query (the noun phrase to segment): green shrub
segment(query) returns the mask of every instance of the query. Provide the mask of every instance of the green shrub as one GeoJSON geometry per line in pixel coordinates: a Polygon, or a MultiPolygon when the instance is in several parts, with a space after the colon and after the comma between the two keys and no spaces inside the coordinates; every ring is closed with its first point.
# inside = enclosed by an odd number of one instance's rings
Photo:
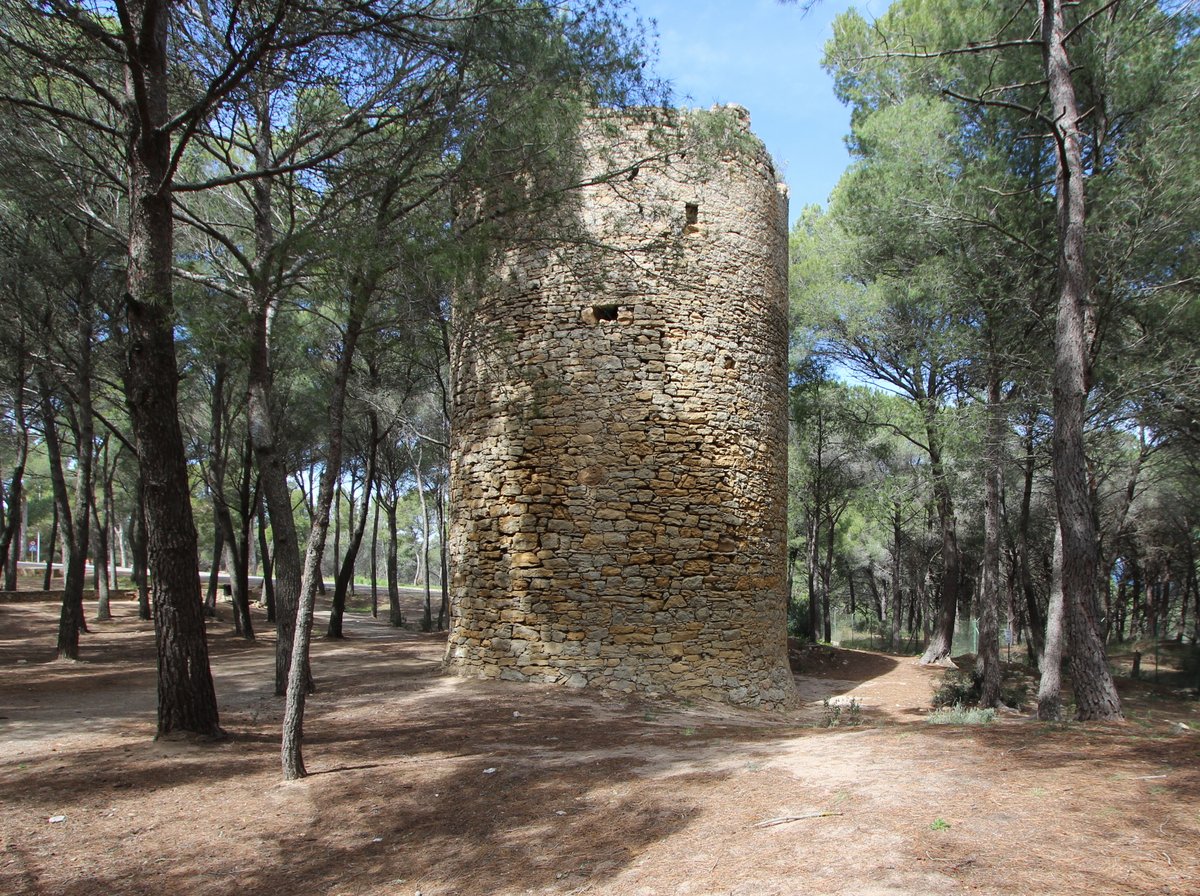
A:
{"type": "Polygon", "coordinates": [[[987,725],[994,721],[995,709],[981,709],[977,707],[964,707],[961,703],[953,706],[945,706],[934,711],[927,718],[927,722],[931,724],[958,725],[987,725]]]}
{"type": "MultiPolygon", "coordinates": [[[[978,704],[982,691],[982,679],[973,673],[966,673],[955,670],[947,673],[931,698],[934,710],[958,705],[969,706],[978,704]]],[[[1002,704],[1020,709],[1028,700],[1028,688],[1023,679],[1006,683],[1002,682],[1000,698],[1002,704]]]]}
{"type": "Polygon", "coordinates": [[[854,697],[847,703],[831,703],[827,697],[823,702],[825,716],[821,722],[819,727],[856,727],[864,723],[861,710],[861,705],[854,697]]]}
{"type": "Polygon", "coordinates": [[[968,705],[977,703],[981,693],[981,681],[977,680],[975,676],[955,670],[947,673],[933,695],[932,704],[935,710],[945,707],[968,705]]]}

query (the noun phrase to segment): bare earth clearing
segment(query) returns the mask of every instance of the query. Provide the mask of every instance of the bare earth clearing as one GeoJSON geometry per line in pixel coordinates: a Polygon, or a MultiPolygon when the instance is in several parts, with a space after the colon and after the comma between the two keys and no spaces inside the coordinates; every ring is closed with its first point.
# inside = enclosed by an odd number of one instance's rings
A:
{"type": "Polygon", "coordinates": [[[7,894],[413,894],[950,894],[1196,894],[1200,892],[1200,720],[1197,705],[1141,682],[1122,687],[1130,722],[1117,726],[1047,726],[1011,713],[990,727],[936,727],[924,721],[939,672],[871,652],[821,650],[806,656],[802,710],[782,715],[659,700],[617,698],[550,687],[458,680],[439,673],[443,640],[349,613],[345,642],[316,641],[313,661],[320,691],[308,704],[306,756],[311,778],[281,784],[277,746],[282,702],[271,695],[273,634],[249,646],[229,633],[228,606],[210,631],[214,670],[227,742],[154,741],[153,640],[132,602],[118,601],[115,622],[90,624],[80,664],[51,663],[59,607],[53,602],[0,603],[0,893],[7,894]],[[864,706],[862,727],[819,727],[830,697],[855,698],[864,706]]]}

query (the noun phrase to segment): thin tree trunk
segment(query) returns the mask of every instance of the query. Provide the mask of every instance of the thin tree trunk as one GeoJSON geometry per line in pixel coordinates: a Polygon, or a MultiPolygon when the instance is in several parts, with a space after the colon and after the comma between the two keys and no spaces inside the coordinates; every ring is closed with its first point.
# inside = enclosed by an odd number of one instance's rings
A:
{"type": "Polygon", "coordinates": [[[902,568],[901,563],[901,545],[902,529],[901,508],[899,502],[893,504],[892,594],[891,621],[889,644],[889,648],[894,651],[898,649],[900,637],[902,568]]]}
{"type": "MultiPolygon", "coordinates": [[[[94,564],[97,604],[96,620],[105,621],[112,619],[110,606],[111,594],[109,528],[108,511],[102,507],[105,503],[104,494],[104,483],[98,500],[91,501],[95,533],[94,564]]],[[[103,460],[100,468],[103,476],[107,476],[107,464],[108,442],[105,438],[102,449],[103,460]]]]}
{"type": "MultiPolygon", "coordinates": [[[[117,565],[123,568],[128,568],[129,564],[127,554],[125,528],[123,524],[115,526],[117,549],[119,559],[117,565]]],[[[114,509],[116,504],[113,504],[114,509]]],[[[110,501],[112,497],[110,494],[110,501]]]]}
{"type": "MultiPolygon", "coordinates": [[[[80,407],[75,415],[78,429],[75,441],[80,448],[75,459],[75,479],[73,496],[68,495],[62,447],[50,385],[44,374],[39,381],[42,410],[44,443],[46,448],[55,503],[57,507],[65,552],[63,594],[57,642],[58,659],[77,660],[79,655],[79,634],[86,630],[83,603],[90,522],[89,501],[91,490],[92,452],[91,407],[81,396],[80,407]]],[[[82,349],[81,364],[86,364],[87,349],[82,349]]]]}
{"type": "Polygon", "coordinates": [[[23,331],[16,346],[17,377],[13,387],[13,420],[17,428],[13,469],[6,496],[8,515],[0,535],[0,564],[11,552],[12,558],[4,571],[4,586],[6,590],[17,591],[18,559],[23,549],[24,536],[21,532],[21,512],[24,505],[23,496],[23,483],[28,453],[28,429],[24,401],[26,385],[25,348],[23,331]]]}
{"type": "Polygon", "coordinates": [[[276,605],[273,575],[273,559],[269,549],[267,538],[267,525],[265,503],[265,499],[260,491],[259,500],[257,505],[259,550],[261,569],[263,596],[267,612],[267,622],[276,623],[276,605]]]}
{"type": "Polygon", "coordinates": [[[214,543],[211,556],[209,580],[206,599],[204,605],[204,611],[207,616],[215,616],[219,586],[219,578],[225,546],[225,531],[219,520],[218,512],[214,505],[214,543]]]}
{"type": "Polygon", "coordinates": [[[375,476],[375,468],[378,443],[378,417],[373,411],[368,414],[370,425],[368,454],[363,483],[362,510],[358,517],[357,523],[349,534],[349,542],[345,556],[335,582],[335,590],[326,637],[335,638],[343,638],[342,624],[348,587],[353,578],[357,558],[365,531],[367,516],[367,506],[370,500],[371,486],[375,476]]]}
{"type": "Polygon", "coordinates": [[[821,565],[823,632],[825,643],[832,643],[832,634],[830,602],[834,545],[835,541],[835,530],[836,520],[831,514],[827,521],[826,544],[825,555],[821,565]]]}
{"type": "MultiPolygon", "coordinates": [[[[280,444],[275,419],[271,340],[275,301],[272,293],[273,273],[266,263],[274,257],[274,227],[271,179],[257,178],[251,184],[252,206],[256,255],[263,263],[246,298],[247,391],[247,419],[273,542],[272,559],[276,633],[275,694],[281,697],[286,691],[301,583],[301,559],[284,451],[280,444]]],[[[273,163],[271,105],[269,92],[256,85],[253,99],[257,124],[254,145],[255,164],[261,170],[269,169],[273,163]]]]}
{"type": "Polygon", "coordinates": [[[399,598],[398,569],[398,528],[397,511],[398,497],[393,491],[390,502],[386,506],[389,539],[387,549],[386,572],[389,606],[389,623],[395,627],[402,627],[403,619],[399,598]]]}
{"type": "MultiPolygon", "coordinates": [[[[334,579],[334,591],[330,604],[330,615],[326,633],[326,638],[339,639],[344,637],[343,622],[346,598],[349,592],[348,584],[343,584],[342,574],[352,549],[348,547],[347,556],[343,557],[340,547],[340,512],[342,493],[341,484],[339,481],[335,501],[334,543],[333,560],[335,572],[334,579]]],[[[352,470],[349,494],[349,507],[347,527],[353,530],[355,484],[352,470]]],[[[353,561],[351,561],[350,582],[353,577],[353,561]]]]}
{"type": "Polygon", "coordinates": [[[796,563],[799,557],[799,550],[793,546],[789,546],[786,553],[787,560],[786,573],[787,579],[785,608],[787,612],[787,617],[789,621],[789,630],[792,623],[791,609],[795,592],[795,571],[796,563]]]}
{"type": "Polygon", "coordinates": [[[370,553],[371,571],[371,592],[372,618],[378,618],[378,576],[377,557],[379,526],[379,502],[377,498],[373,506],[373,515],[371,549],[370,553]]]}
{"type": "Polygon", "coordinates": [[[249,591],[250,560],[253,546],[252,534],[257,496],[253,486],[253,450],[248,438],[241,443],[241,476],[238,486],[238,510],[240,525],[238,530],[234,530],[230,518],[231,543],[235,545],[234,557],[235,561],[234,577],[237,582],[233,590],[235,615],[240,618],[241,635],[247,640],[252,642],[256,640],[250,608],[249,591]]]}
{"type": "Polygon", "coordinates": [[[993,363],[988,380],[988,419],[985,450],[985,488],[984,545],[979,618],[978,670],[981,677],[980,708],[996,708],[1000,702],[1001,681],[998,614],[1001,571],[1001,532],[1000,491],[1003,473],[1003,452],[1004,422],[999,373],[993,363]]]}
{"type": "Polygon", "coordinates": [[[872,597],[871,603],[877,619],[882,617],[885,612],[884,606],[885,602],[884,598],[880,591],[876,576],[874,571],[873,564],[869,564],[868,569],[867,583],[872,597]]]}
{"type": "Polygon", "coordinates": [[[1129,562],[1130,585],[1129,606],[1129,636],[1131,640],[1137,640],[1143,633],[1143,599],[1144,584],[1141,566],[1136,557],[1130,557],[1129,562]]]}
{"type": "Polygon", "coordinates": [[[1029,647],[1032,652],[1035,666],[1040,669],[1045,646],[1044,637],[1046,625],[1039,603],[1030,565],[1029,550],[1029,534],[1035,465],[1033,424],[1030,420],[1028,434],[1024,444],[1025,455],[1023,471],[1023,487],[1016,541],[1017,564],[1020,586],[1023,594],[1030,635],[1029,647]]]}
{"type": "Polygon", "coordinates": [[[823,604],[820,593],[819,560],[819,525],[814,515],[807,521],[807,581],[809,598],[808,613],[810,639],[812,643],[819,643],[823,627],[821,609],[823,604]]]}
{"type": "Polygon", "coordinates": [[[1062,561],[1063,549],[1061,531],[1056,525],[1054,541],[1053,570],[1049,605],[1047,613],[1047,626],[1044,651],[1041,664],[1041,675],[1038,697],[1038,719],[1045,721],[1060,721],[1062,716],[1061,695],[1061,667],[1063,640],[1063,611],[1064,597],[1062,587],[1062,561]]]}
{"type": "Polygon", "coordinates": [[[343,444],[345,400],[356,347],[371,289],[356,291],[347,323],[341,356],[335,376],[330,400],[328,444],[320,491],[307,548],[296,620],[291,667],[288,674],[281,748],[282,767],[284,780],[293,780],[307,775],[302,752],[303,716],[311,679],[309,667],[309,650],[317,585],[329,524],[330,508],[341,472],[343,444]]]}
{"type": "Polygon", "coordinates": [[[1069,32],[1063,15],[1063,0],[1039,0],[1044,60],[1056,140],[1056,188],[1058,244],[1058,288],[1053,385],[1054,423],[1053,452],[1054,480],[1063,546],[1062,577],[1065,627],[1069,644],[1071,671],[1079,720],[1122,718],[1120,701],[1108,668],[1100,622],[1096,617],[1097,541],[1084,440],[1085,405],[1090,387],[1090,303],[1085,251],[1085,175],[1078,128],[1078,108],[1066,41],[1069,32]]]}
{"type": "MultiPolygon", "coordinates": [[[[110,563],[111,586],[115,591],[119,579],[117,558],[116,543],[119,539],[120,528],[116,523],[115,497],[114,490],[114,478],[116,474],[116,466],[121,450],[119,446],[110,469],[107,464],[107,455],[105,473],[103,483],[104,529],[109,536],[107,540],[109,547],[107,555],[110,563]]],[[[105,612],[105,618],[109,618],[107,606],[105,612]]]]}
{"type": "Polygon", "coordinates": [[[448,555],[444,488],[439,484],[437,496],[437,518],[439,537],[440,577],[440,591],[441,595],[437,623],[437,631],[444,630],[449,608],[448,555]]]}
{"type": "MultiPolygon", "coordinates": [[[[340,567],[341,551],[340,545],[341,529],[342,488],[340,480],[337,484],[334,499],[334,530],[333,561],[335,565],[335,569],[340,567]]],[[[323,572],[322,574],[322,584],[319,588],[319,592],[324,594],[325,590],[323,586],[323,572]]]]}
{"type": "MultiPolygon", "coordinates": [[[[844,557],[842,559],[844,573],[846,577],[849,604],[848,612],[852,620],[856,615],[858,604],[855,583],[854,571],[851,567],[849,560],[844,557]]],[[[882,604],[875,606],[877,622],[882,623],[883,619],[884,608],[882,604]]],[[[869,569],[870,578],[874,580],[874,569],[872,564],[869,569]]]]}
{"type": "Polygon", "coordinates": [[[1118,583],[1115,611],[1116,615],[1115,636],[1118,644],[1123,643],[1125,639],[1125,626],[1127,615],[1128,592],[1127,581],[1124,574],[1118,583]]]}
{"type": "Polygon", "coordinates": [[[60,528],[59,511],[57,502],[55,500],[52,512],[52,523],[50,536],[46,550],[46,561],[43,582],[43,591],[51,590],[54,562],[54,555],[60,528]]]}
{"type": "MultiPolygon", "coordinates": [[[[1200,583],[1196,582],[1196,568],[1195,559],[1188,559],[1188,581],[1192,587],[1193,610],[1192,617],[1195,620],[1192,624],[1192,642],[1194,645],[1200,634],[1200,583]]],[[[1196,688],[1200,692],[1200,687],[1196,688]]]]}
{"type": "MultiPolygon", "coordinates": [[[[1185,584],[1182,598],[1180,630],[1181,639],[1186,636],[1188,605],[1190,599],[1196,595],[1195,557],[1190,544],[1188,550],[1185,584]]],[[[1194,621],[1193,630],[1197,627],[1194,621]]]]}
{"type": "Polygon", "coordinates": [[[152,616],[150,605],[150,592],[147,539],[144,508],[144,492],[139,474],[135,480],[135,503],[132,520],[131,545],[132,575],[138,591],[139,619],[150,620],[152,616]]]}
{"type": "Polygon", "coordinates": [[[421,553],[424,569],[424,604],[421,628],[423,632],[432,632],[431,577],[428,561],[430,542],[430,519],[423,479],[420,468],[420,456],[414,458],[413,468],[415,477],[422,518],[422,548],[421,553]]]}
{"type": "Polygon", "coordinates": [[[218,527],[224,534],[224,538],[231,561],[229,572],[233,613],[236,633],[252,643],[256,640],[249,609],[248,590],[248,556],[246,548],[249,532],[243,524],[242,539],[238,538],[228,506],[222,505],[217,508],[218,527]]]}

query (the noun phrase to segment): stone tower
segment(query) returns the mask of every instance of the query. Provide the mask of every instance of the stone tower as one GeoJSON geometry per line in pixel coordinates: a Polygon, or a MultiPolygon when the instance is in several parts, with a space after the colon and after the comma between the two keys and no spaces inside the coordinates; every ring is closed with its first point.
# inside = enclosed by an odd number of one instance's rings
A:
{"type": "Polygon", "coordinates": [[[445,663],[461,674],[706,698],[774,708],[795,699],[786,653],[786,196],[744,110],[731,107],[684,114],[669,127],[608,118],[590,127],[584,141],[588,186],[574,194],[575,234],[549,245],[530,244],[508,252],[488,293],[460,315],[462,343],[455,356],[450,533],[452,621],[445,663]]]}

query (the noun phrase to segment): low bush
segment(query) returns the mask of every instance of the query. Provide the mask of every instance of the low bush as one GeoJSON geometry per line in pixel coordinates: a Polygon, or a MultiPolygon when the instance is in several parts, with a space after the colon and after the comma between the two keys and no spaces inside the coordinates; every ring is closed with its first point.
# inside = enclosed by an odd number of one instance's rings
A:
{"type": "Polygon", "coordinates": [[[977,707],[964,707],[961,703],[936,709],[926,719],[929,724],[958,725],[986,725],[992,723],[995,717],[995,709],[981,709],[977,707]]]}

